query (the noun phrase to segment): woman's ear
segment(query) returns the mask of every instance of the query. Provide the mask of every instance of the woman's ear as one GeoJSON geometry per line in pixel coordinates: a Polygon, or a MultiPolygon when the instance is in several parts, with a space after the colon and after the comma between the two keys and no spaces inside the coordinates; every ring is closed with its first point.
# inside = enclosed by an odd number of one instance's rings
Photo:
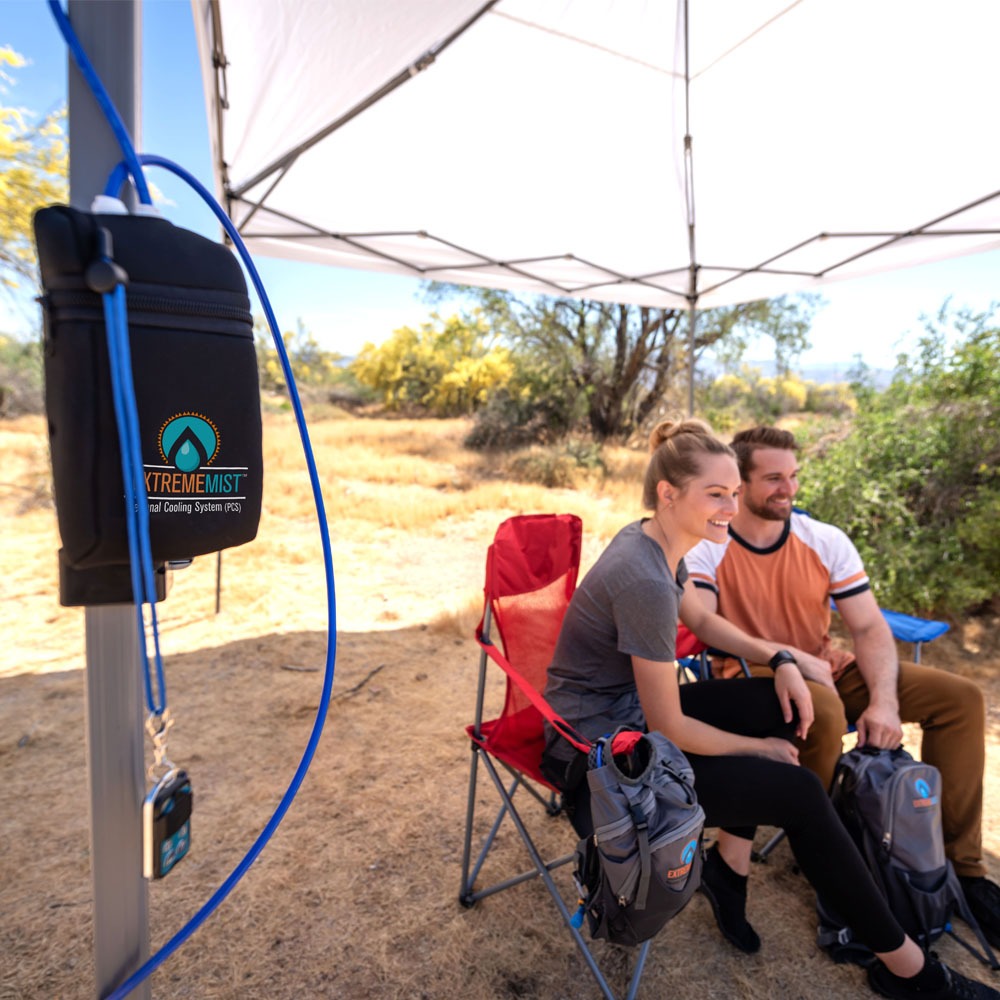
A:
{"type": "Polygon", "coordinates": [[[665,480],[660,480],[657,485],[657,491],[661,504],[666,507],[673,507],[675,491],[671,483],[665,480]]]}

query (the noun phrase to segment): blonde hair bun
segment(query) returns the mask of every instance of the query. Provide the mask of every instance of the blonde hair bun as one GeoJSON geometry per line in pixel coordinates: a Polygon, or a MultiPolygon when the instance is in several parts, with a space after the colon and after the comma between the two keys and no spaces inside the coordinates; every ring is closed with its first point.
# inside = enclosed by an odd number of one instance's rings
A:
{"type": "Polygon", "coordinates": [[[694,434],[714,436],[712,429],[707,422],[697,418],[683,418],[678,420],[666,419],[658,423],[653,429],[649,437],[650,452],[654,452],[663,442],[682,434],[694,434]]]}

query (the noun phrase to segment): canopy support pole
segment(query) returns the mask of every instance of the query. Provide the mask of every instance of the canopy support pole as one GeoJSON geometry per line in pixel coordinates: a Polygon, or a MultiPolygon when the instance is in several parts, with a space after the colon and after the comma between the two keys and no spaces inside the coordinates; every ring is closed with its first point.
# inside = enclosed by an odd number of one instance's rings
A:
{"type": "MultiPolygon", "coordinates": [[[[148,889],[142,874],[142,805],[145,792],[143,706],[137,625],[127,566],[80,571],[61,565],[60,600],[66,606],[85,606],[86,650],[86,738],[89,773],[94,934],[95,996],[105,998],[144,963],[149,954],[148,889]]],[[[138,149],[139,145],[140,111],[141,12],[138,0],[69,0],[68,15],[74,30],[138,149]]],[[[109,173],[123,157],[109,125],[73,59],[69,56],[68,91],[70,151],[70,202],[76,209],[89,210],[93,196],[103,191],[109,173]]],[[[147,979],[130,994],[138,1000],[150,1000],[150,987],[147,979]]]]}
{"type": "MultiPolygon", "coordinates": [[[[695,404],[695,390],[696,336],[697,320],[696,295],[691,295],[689,299],[688,316],[688,333],[689,337],[688,350],[688,417],[694,416],[695,404]]],[[[692,266],[692,285],[695,281],[694,270],[692,266]]]]}
{"type": "Polygon", "coordinates": [[[683,151],[684,163],[684,183],[689,249],[688,330],[689,335],[688,354],[688,416],[694,416],[697,308],[698,296],[698,270],[695,235],[695,211],[693,165],[693,142],[690,130],[690,74],[689,41],[689,9],[688,0],[684,0],[683,7],[684,95],[685,130],[683,151]]]}

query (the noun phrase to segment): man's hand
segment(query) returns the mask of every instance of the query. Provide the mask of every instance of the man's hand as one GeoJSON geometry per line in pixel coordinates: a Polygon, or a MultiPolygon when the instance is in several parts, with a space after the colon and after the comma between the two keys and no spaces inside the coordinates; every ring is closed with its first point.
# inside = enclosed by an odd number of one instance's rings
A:
{"type": "Polygon", "coordinates": [[[795,657],[802,677],[827,687],[832,690],[836,690],[832,675],[832,668],[829,661],[792,647],[786,647],[795,657]]]}
{"type": "Polygon", "coordinates": [[[883,749],[893,749],[901,744],[903,735],[900,718],[897,709],[884,709],[880,706],[870,704],[857,720],[856,725],[858,737],[858,746],[871,746],[883,749]]]}
{"type": "Polygon", "coordinates": [[[791,722],[793,715],[792,703],[797,708],[799,719],[795,735],[804,740],[814,719],[814,708],[811,694],[796,664],[790,662],[779,665],[774,675],[775,692],[781,705],[783,716],[786,722],[791,722]]]}

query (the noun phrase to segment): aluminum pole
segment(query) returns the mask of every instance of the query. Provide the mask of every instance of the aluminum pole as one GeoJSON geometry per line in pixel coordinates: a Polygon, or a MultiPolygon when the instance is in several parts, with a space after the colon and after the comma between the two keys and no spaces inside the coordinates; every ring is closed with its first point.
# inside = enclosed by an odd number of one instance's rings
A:
{"type": "MultiPolygon", "coordinates": [[[[135,609],[122,585],[122,574],[96,570],[71,575],[80,596],[71,602],[85,604],[86,652],[86,737],[90,784],[95,976],[95,996],[105,998],[146,960],[149,954],[148,889],[142,874],[142,801],[145,793],[143,703],[135,609]]],[[[76,34],[139,149],[140,116],[141,12],[139,0],[69,0],[68,16],[76,34]]],[[[87,211],[95,194],[102,192],[110,171],[123,157],[111,129],[71,56],[68,74],[70,161],[70,199],[73,206],[87,211]]],[[[134,990],[131,997],[148,1000],[150,992],[148,980],[134,990]]]]}

